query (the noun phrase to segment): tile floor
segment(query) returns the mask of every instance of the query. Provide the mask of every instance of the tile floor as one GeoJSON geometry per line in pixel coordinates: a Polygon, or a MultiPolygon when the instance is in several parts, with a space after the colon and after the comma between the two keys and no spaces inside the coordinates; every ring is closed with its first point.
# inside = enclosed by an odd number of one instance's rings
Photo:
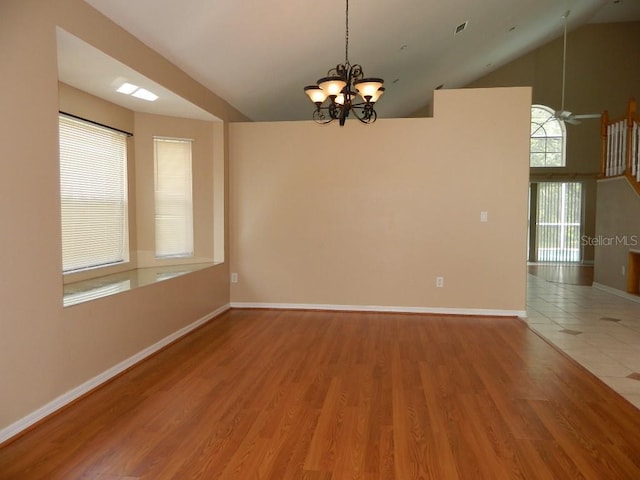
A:
{"type": "Polygon", "coordinates": [[[528,274],[527,324],[533,329],[583,366],[637,407],[640,408],[640,303],[632,301],[592,287],[550,282],[541,277],[528,274]]]}

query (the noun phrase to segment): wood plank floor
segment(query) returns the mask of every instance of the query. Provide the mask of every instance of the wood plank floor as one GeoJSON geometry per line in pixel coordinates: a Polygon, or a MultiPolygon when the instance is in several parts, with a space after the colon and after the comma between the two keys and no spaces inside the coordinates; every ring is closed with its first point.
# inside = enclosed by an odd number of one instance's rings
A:
{"type": "Polygon", "coordinates": [[[0,449],[0,479],[32,480],[41,479],[181,479],[374,480],[583,479],[640,479],[640,412],[516,319],[367,313],[231,310],[6,446],[0,449]]]}

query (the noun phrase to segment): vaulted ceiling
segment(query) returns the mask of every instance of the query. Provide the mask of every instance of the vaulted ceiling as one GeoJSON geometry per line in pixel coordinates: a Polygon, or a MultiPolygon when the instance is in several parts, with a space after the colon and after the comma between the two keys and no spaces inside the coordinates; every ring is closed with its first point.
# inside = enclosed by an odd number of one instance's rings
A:
{"type": "MultiPolygon", "coordinates": [[[[322,2],[279,0],[248,0],[240,1],[206,0],[85,0],[90,4],[252,119],[258,121],[310,119],[312,107],[302,88],[327,74],[327,70],[345,60],[345,0],[329,0],[322,2]]],[[[376,108],[381,117],[404,117],[430,102],[433,90],[440,85],[450,89],[460,87],[562,34],[563,14],[569,9],[568,30],[590,23],[640,20],[640,0],[351,0],[349,6],[349,61],[362,65],[366,75],[385,78],[386,93],[376,108]],[[467,21],[467,28],[455,36],[454,29],[467,21]]]]}

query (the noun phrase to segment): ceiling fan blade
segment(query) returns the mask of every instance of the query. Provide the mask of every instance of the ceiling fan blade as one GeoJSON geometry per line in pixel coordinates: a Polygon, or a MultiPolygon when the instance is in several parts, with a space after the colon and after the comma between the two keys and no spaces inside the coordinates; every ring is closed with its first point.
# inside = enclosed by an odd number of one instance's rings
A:
{"type": "Polygon", "coordinates": [[[590,119],[601,118],[601,114],[576,114],[578,115],[573,115],[573,118],[576,119],[590,119]]]}
{"type": "Polygon", "coordinates": [[[578,125],[582,123],[581,121],[576,119],[576,117],[571,117],[561,120],[572,125],[578,125]]]}

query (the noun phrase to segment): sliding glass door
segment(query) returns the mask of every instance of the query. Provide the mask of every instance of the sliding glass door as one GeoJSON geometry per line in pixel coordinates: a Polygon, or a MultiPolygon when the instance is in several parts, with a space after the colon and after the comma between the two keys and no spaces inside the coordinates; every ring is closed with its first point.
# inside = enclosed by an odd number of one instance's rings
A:
{"type": "Polygon", "coordinates": [[[535,244],[535,256],[530,254],[530,260],[542,262],[581,262],[582,209],[583,199],[582,184],[578,182],[540,182],[531,185],[531,211],[532,221],[535,217],[535,225],[530,225],[536,229],[530,236],[531,244],[535,244]]]}

